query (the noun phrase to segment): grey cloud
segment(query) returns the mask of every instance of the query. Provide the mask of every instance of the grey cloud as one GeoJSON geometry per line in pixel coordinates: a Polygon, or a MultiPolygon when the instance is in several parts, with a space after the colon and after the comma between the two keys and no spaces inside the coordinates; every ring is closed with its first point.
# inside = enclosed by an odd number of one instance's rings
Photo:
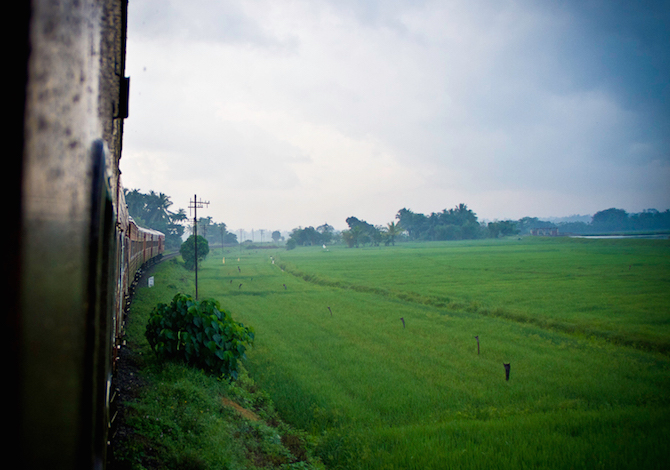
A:
{"type": "Polygon", "coordinates": [[[131,2],[131,44],[144,53],[147,72],[136,73],[130,92],[136,94],[126,131],[141,134],[128,139],[127,150],[167,154],[173,168],[164,170],[175,180],[196,178],[198,172],[221,183],[222,190],[236,188],[235,196],[264,209],[268,202],[253,196],[274,191],[273,204],[300,199],[296,214],[319,213],[310,202],[327,200],[329,213],[352,215],[355,208],[379,214],[360,215],[368,220],[389,220],[402,205],[429,212],[463,202],[490,219],[506,216],[495,212],[503,206],[518,205],[519,218],[545,204],[544,216],[600,210],[593,201],[634,211],[670,203],[668,185],[668,141],[667,85],[648,86],[646,99],[636,101],[635,85],[643,88],[659,79],[648,71],[665,60],[655,56],[662,33],[639,37],[637,25],[618,34],[610,17],[603,26],[595,13],[570,2],[382,2],[157,2],[137,0],[131,2]],[[349,178],[358,171],[369,171],[389,170],[367,180],[349,178]],[[391,198],[384,190],[397,182],[398,173],[408,177],[391,198]],[[201,159],[197,171],[181,167],[191,154],[201,159]],[[615,50],[633,36],[635,47],[615,50]],[[348,196],[337,198],[333,187],[348,196]],[[633,50],[644,53],[632,61],[633,50]]]}

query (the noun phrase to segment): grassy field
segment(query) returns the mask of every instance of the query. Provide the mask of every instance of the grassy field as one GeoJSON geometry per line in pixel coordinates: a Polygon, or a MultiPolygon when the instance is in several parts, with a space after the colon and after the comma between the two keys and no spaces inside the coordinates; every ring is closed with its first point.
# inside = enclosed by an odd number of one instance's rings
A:
{"type": "Polygon", "coordinates": [[[577,331],[652,350],[670,351],[670,242],[663,240],[603,240],[527,238],[521,240],[513,239],[408,246],[393,251],[376,249],[356,253],[351,250],[338,250],[317,256],[308,251],[298,251],[281,256],[289,270],[310,280],[343,287],[369,289],[377,293],[394,296],[449,309],[473,311],[516,319],[570,332],[577,331]]]}
{"type": "Polygon", "coordinates": [[[378,248],[300,248],[293,251],[228,251],[223,264],[219,250],[211,254],[199,276],[201,297],[214,297],[238,319],[256,328],[256,343],[247,364],[255,380],[269,393],[285,420],[319,437],[318,454],[330,468],[400,469],[463,468],[665,468],[670,458],[670,347],[670,242],[662,240],[615,240],[517,239],[498,241],[410,244],[378,248]],[[511,378],[506,382],[503,363],[511,363],[511,378]]]}

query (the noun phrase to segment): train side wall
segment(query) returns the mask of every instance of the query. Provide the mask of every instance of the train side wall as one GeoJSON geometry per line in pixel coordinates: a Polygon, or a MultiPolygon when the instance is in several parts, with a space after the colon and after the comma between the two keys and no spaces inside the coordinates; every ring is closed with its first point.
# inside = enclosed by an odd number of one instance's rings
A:
{"type": "Polygon", "coordinates": [[[16,464],[19,468],[83,469],[104,467],[106,458],[106,435],[109,418],[104,399],[109,395],[111,369],[110,352],[114,326],[110,322],[116,279],[116,261],[120,239],[115,236],[118,214],[119,174],[118,167],[126,106],[125,53],[125,22],[126,0],[57,1],[32,0],[28,27],[29,53],[26,57],[27,74],[23,145],[21,159],[22,197],[18,279],[18,301],[15,330],[19,360],[16,380],[10,386],[16,386],[19,399],[16,418],[18,440],[16,464]]]}

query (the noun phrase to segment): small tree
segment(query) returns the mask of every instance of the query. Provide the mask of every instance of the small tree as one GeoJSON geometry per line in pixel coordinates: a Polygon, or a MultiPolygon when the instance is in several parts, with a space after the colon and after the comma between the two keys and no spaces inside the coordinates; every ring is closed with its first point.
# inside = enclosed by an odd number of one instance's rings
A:
{"type": "Polygon", "coordinates": [[[219,303],[213,299],[196,301],[192,297],[182,294],[177,294],[169,305],[161,303],[154,308],[146,327],[145,335],[152,349],[160,359],[181,361],[215,375],[223,375],[236,380],[238,373],[238,361],[244,358],[247,347],[252,345],[254,338],[253,329],[233,320],[231,314],[221,308],[219,303]]]}
{"type": "MultiPolygon", "coordinates": [[[[185,267],[190,270],[195,270],[195,248],[194,237],[192,234],[181,246],[180,253],[185,263],[185,267]]],[[[209,244],[207,240],[198,234],[197,239],[198,262],[204,261],[209,252],[209,244]]]]}
{"type": "Polygon", "coordinates": [[[282,238],[282,237],[281,233],[277,230],[273,231],[271,236],[272,238],[275,243],[279,242],[282,238]]]}
{"type": "Polygon", "coordinates": [[[395,237],[399,236],[404,230],[399,223],[397,225],[396,223],[392,221],[392,222],[388,223],[386,228],[386,232],[389,238],[390,243],[394,246],[395,246],[395,237]]]}

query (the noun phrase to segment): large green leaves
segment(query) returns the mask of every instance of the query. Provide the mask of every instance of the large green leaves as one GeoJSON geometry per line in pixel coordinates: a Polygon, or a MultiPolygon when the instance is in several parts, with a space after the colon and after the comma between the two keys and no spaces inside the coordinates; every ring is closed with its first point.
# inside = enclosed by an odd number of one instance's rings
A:
{"type": "Polygon", "coordinates": [[[233,320],[231,314],[222,310],[218,302],[212,299],[196,301],[191,297],[183,294],[176,294],[170,305],[160,304],[155,307],[147,324],[145,335],[158,358],[180,360],[214,374],[237,378],[238,360],[245,358],[246,348],[252,344],[254,339],[253,329],[233,320]]]}

